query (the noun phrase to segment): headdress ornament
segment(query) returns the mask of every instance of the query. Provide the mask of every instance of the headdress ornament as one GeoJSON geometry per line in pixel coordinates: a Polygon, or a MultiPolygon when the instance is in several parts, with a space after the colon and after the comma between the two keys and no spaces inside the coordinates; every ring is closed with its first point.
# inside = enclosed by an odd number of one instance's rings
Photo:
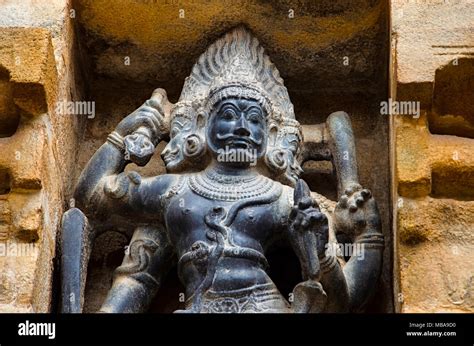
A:
{"type": "Polygon", "coordinates": [[[276,115],[291,119],[295,118],[293,106],[289,98],[288,92],[278,71],[267,55],[257,39],[244,27],[240,26],[232,30],[212,44],[200,57],[194,66],[191,75],[186,78],[180,98],[178,103],[187,103],[202,100],[200,106],[208,109],[220,100],[230,97],[254,98],[267,111],[267,115],[271,117],[276,115]]]}

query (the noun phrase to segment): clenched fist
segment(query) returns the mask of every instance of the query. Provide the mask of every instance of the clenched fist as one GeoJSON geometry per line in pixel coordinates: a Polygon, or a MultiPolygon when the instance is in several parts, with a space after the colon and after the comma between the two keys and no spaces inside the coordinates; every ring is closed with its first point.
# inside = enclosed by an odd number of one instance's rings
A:
{"type": "Polygon", "coordinates": [[[375,231],[380,231],[380,217],[376,202],[372,196],[371,192],[367,189],[363,189],[359,184],[353,184],[346,189],[345,192],[339,199],[334,212],[334,222],[336,233],[343,233],[348,235],[353,240],[363,233],[370,230],[375,231]]]}

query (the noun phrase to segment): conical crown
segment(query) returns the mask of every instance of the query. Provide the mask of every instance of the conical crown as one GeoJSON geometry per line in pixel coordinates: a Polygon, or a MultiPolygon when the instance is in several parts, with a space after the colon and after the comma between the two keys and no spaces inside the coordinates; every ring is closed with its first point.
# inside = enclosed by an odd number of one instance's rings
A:
{"type": "Polygon", "coordinates": [[[233,96],[251,98],[256,99],[271,117],[295,119],[293,106],[289,98],[288,92],[278,71],[267,55],[257,39],[244,27],[239,27],[232,30],[212,44],[200,57],[192,70],[191,74],[185,81],[179,102],[198,102],[204,107],[210,107],[220,100],[233,96]]]}

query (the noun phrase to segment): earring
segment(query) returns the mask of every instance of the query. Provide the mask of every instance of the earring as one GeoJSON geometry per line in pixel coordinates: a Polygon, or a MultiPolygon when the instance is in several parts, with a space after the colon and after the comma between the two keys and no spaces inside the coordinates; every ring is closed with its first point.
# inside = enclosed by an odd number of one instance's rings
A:
{"type": "Polygon", "coordinates": [[[185,139],[184,143],[183,154],[188,158],[196,158],[201,156],[204,152],[204,147],[205,147],[203,139],[199,135],[195,134],[189,134],[185,139]]]}
{"type": "Polygon", "coordinates": [[[282,173],[286,170],[288,165],[286,157],[285,151],[281,149],[273,149],[265,155],[265,161],[267,165],[270,169],[278,174],[282,173]]]}

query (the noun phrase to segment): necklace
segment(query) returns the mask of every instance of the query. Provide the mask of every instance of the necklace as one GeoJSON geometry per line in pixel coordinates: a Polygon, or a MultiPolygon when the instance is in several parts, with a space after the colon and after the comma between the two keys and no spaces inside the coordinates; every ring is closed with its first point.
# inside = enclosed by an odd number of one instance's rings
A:
{"type": "Polygon", "coordinates": [[[197,194],[209,199],[225,201],[236,201],[261,196],[277,188],[277,184],[272,180],[262,175],[243,176],[225,175],[219,173],[212,169],[202,172],[190,175],[188,181],[189,187],[197,194]]]}

